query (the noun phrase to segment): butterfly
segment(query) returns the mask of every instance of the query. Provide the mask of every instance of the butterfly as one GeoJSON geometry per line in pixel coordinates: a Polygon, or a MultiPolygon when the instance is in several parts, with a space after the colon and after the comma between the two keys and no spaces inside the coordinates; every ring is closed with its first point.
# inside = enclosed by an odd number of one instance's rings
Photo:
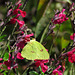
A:
{"type": "Polygon", "coordinates": [[[44,60],[49,59],[49,54],[45,47],[40,43],[39,42],[34,40],[29,40],[31,41],[27,43],[21,52],[21,56],[24,58],[28,59],[29,60],[36,60],[34,59],[40,60],[44,60]]]}

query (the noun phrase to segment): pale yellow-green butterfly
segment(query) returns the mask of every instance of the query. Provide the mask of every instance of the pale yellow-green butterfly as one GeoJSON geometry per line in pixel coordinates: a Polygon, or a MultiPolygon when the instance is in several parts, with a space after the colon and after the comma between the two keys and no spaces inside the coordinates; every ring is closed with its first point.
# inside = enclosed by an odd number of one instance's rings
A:
{"type": "Polygon", "coordinates": [[[34,59],[40,60],[44,60],[49,59],[49,54],[43,45],[37,41],[33,40],[29,40],[31,41],[27,43],[21,52],[21,56],[24,58],[28,59],[29,60],[36,60],[34,59]]]}

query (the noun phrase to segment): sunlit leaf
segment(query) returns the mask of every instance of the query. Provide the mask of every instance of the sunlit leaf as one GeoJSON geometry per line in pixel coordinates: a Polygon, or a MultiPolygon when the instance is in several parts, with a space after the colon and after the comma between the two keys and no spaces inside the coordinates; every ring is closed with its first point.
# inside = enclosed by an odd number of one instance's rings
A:
{"type": "Polygon", "coordinates": [[[7,51],[4,55],[4,56],[3,60],[6,61],[9,59],[9,53],[7,51]]]}
{"type": "Polygon", "coordinates": [[[49,1],[50,0],[40,0],[39,3],[37,10],[37,23],[42,16],[44,12],[49,1]]]}
{"type": "Polygon", "coordinates": [[[62,37],[61,42],[62,49],[66,47],[69,43],[70,42],[62,37]]]}
{"type": "Polygon", "coordinates": [[[4,70],[2,69],[0,71],[1,72],[4,70]]]}

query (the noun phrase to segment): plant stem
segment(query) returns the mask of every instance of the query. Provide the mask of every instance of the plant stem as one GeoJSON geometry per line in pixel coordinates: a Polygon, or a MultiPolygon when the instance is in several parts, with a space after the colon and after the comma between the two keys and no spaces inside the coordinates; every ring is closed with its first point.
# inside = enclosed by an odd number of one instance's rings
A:
{"type": "Polygon", "coordinates": [[[40,43],[42,43],[45,35],[50,24],[50,22],[45,29],[43,33],[41,38],[40,43]]]}
{"type": "Polygon", "coordinates": [[[34,65],[34,61],[31,61],[27,66],[24,73],[21,75],[25,75],[26,72],[33,63],[34,65]]]}
{"type": "Polygon", "coordinates": [[[28,1],[29,0],[25,0],[23,7],[22,11],[23,10],[24,10],[26,5],[28,1]]]}
{"type": "Polygon", "coordinates": [[[4,31],[5,31],[6,27],[5,25],[1,32],[0,37],[4,31]]]}
{"type": "Polygon", "coordinates": [[[15,30],[18,24],[19,23],[16,23],[12,32],[12,37],[13,35],[15,30]]]}
{"type": "Polygon", "coordinates": [[[4,45],[6,46],[5,49],[4,49],[2,54],[1,57],[2,58],[6,50],[8,45],[9,45],[10,42],[9,41],[4,45]]]}
{"type": "MultiPolygon", "coordinates": [[[[11,36],[10,37],[8,41],[5,45],[6,46],[1,56],[2,58],[6,50],[8,45],[10,44],[10,40],[11,36]]],[[[13,36],[15,29],[16,28],[18,24],[16,23],[13,30],[11,35],[12,35],[13,36]]],[[[6,29],[6,26],[5,27],[6,29]]],[[[4,28],[3,27],[3,29],[4,29],[4,28]]]]}

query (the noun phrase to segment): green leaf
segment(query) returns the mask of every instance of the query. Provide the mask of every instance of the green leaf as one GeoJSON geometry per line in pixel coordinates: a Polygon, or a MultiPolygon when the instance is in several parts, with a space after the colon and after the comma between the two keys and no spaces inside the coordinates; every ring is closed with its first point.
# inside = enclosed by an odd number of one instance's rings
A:
{"type": "Polygon", "coordinates": [[[0,41],[1,43],[4,39],[5,36],[6,38],[6,35],[2,35],[1,37],[0,35],[0,41]]]}
{"type": "MultiPolygon", "coordinates": [[[[44,17],[43,15],[40,20],[39,20],[35,29],[35,36],[37,40],[40,40],[42,34],[49,23],[50,23],[53,12],[51,12],[49,5],[45,11],[47,12],[44,13],[44,17]]],[[[48,30],[48,29],[47,28],[47,30],[48,30]]]]}
{"type": "Polygon", "coordinates": [[[45,75],[42,71],[41,74],[41,75],[45,75]]]}
{"type": "Polygon", "coordinates": [[[26,44],[25,46],[21,52],[22,57],[28,59],[29,60],[33,60],[37,59],[44,60],[49,59],[49,54],[45,48],[42,44],[34,40],[30,40],[32,41],[28,42],[27,46],[26,44]]]}
{"type": "Polygon", "coordinates": [[[31,75],[39,75],[36,71],[32,71],[28,73],[31,75]]]}
{"type": "Polygon", "coordinates": [[[40,0],[39,3],[37,10],[37,18],[36,16],[37,19],[37,23],[39,21],[43,14],[49,1],[50,0],[40,0]]]}
{"type": "Polygon", "coordinates": [[[10,46],[8,44],[8,48],[10,52],[10,46]]]}
{"type": "Polygon", "coordinates": [[[6,72],[3,72],[4,75],[7,75],[6,72]]]}
{"type": "Polygon", "coordinates": [[[70,42],[62,37],[61,42],[62,49],[66,47],[69,43],[70,42]]]}
{"type": "Polygon", "coordinates": [[[9,53],[6,52],[4,55],[4,56],[3,60],[6,61],[9,59],[9,53]]]}
{"type": "Polygon", "coordinates": [[[1,37],[0,35],[0,39],[4,39],[2,38],[6,37],[6,35],[2,35],[1,37]]]}
{"type": "Polygon", "coordinates": [[[16,50],[11,50],[11,52],[14,52],[16,50]]]}
{"type": "Polygon", "coordinates": [[[39,66],[40,72],[42,72],[41,66],[39,66]]]}
{"type": "Polygon", "coordinates": [[[72,4],[71,0],[62,0],[71,4],[72,4]]]}
{"type": "Polygon", "coordinates": [[[0,71],[1,72],[4,70],[2,69],[0,71]]]}
{"type": "Polygon", "coordinates": [[[58,75],[58,73],[55,74],[58,75]]]}

